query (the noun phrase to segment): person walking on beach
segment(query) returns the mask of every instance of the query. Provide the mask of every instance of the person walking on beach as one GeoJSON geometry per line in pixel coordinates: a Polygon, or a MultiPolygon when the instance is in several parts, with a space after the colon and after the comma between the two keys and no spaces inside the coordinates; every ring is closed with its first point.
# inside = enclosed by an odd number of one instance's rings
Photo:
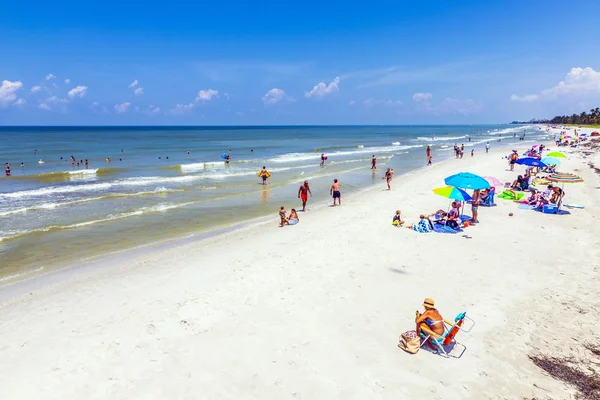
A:
{"type": "Polygon", "coordinates": [[[471,152],[471,157],[474,157],[474,149],[472,149],[471,152]]]}
{"type": "Polygon", "coordinates": [[[487,154],[489,152],[490,146],[489,142],[486,142],[486,147],[485,145],[486,153],[487,154]]]}
{"type": "Polygon", "coordinates": [[[270,176],[271,175],[267,170],[265,166],[263,166],[261,171],[257,174],[262,178],[262,183],[263,185],[267,185],[268,184],[267,180],[270,176]]]}
{"type": "Polygon", "coordinates": [[[308,198],[308,193],[312,198],[312,193],[309,186],[308,181],[304,181],[303,185],[301,185],[298,192],[298,196],[302,201],[302,211],[305,212],[306,210],[306,206],[308,198]]]}
{"type": "Polygon", "coordinates": [[[325,163],[325,160],[326,158],[323,152],[321,155],[321,161],[320,166],[323,167],[324,167],[325,163]]]}
{"type": "Polygon", "coordinates": [[[382,177],[382,179],[386,179],[387,188],[389,188],[386,190],[391,190],[391,184],[393,173],[390,168],[388,168],[385,173],[384,177],[382,177]]]}
{"type": "Polygon", "coordinates": [[[514,167],[515,163],[518,159],[518,154],[516,150],[513,150],[513,151],[509,158],[510,170],[510,171],[514,171],[514,167]]]}
{"type": "Polygon", "coordinates": [[[337,180],[339,179],[334,179],[334,183],[331,185],[330,190],[330,195],[332,195],[333,199],[333,205],[335,208],[336,204],[336,199],[337,199],[340,206],[341,206],[341,194],[340,189],[341,183],[337,180]]]}
{"type": "Polygon", "coordinates": [[[429,145],[428,145],[426,149],[426,158],[429,159],[431,155],[431,149],[429,145]]]}
{"type": "Polygon", "coordinates": [[[465,147],[463,143],[460,148],[460,157],[462,160],[464,153],[464,147],[465,147]]]}
{"type": "Polygon", "coordinates": [[[372,157],[372,165],[371,169],[376,169],[376,161],[377,163],[376,157],[374,154],[372,157]]]}
{"type": "Polygon", "coordinates": [[[427,166],[431,166],[432,164],[432,156],[430,156],[429,155],[428,160],[427,166]]]}

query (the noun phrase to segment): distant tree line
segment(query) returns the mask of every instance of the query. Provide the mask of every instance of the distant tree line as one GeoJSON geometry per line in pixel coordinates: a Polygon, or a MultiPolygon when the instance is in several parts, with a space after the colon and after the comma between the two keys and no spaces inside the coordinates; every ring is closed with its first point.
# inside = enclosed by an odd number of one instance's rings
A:
{"type": "Polygon", "coordinates": [[[562,116],[556,116],[551,119],[535,119],[528,121],[512,121],[513,124],[533,123],[556,124],[566,124],[585,125],[600,124],[600,108],[594,108],[596,109],[591,109],[589,113],[584,111],[579,114],[573,114],[569,116],[564,115],[562,116]]]}

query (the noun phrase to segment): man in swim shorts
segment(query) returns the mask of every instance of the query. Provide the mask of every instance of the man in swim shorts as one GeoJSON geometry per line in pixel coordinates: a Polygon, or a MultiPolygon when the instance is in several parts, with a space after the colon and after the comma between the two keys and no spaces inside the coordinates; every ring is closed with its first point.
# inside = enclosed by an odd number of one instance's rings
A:
{"type": "Polygon", "coordinates": [[[259,174],[260,175],[262,179],[262,183],[263,185],[267,185],[268,183],[267,181],[269,173],[268,172],[266,169],[266,166],[263,166],[262,169],[259,174]]]}
{"type": "Polygon", "coordinates": [[[301,198],[302,202],[303,209],[302,210],[304,213],[306,210],[306,205],[308,198],[308,196],[309,192],[311,197],[312,197],[312,193],[309,186],[308,181],[304,181],[303,185],[300,186],[298,193],[298,198],[301,198]]]}
{"type": "Polygon", "coordinates": [[[515,163],[518,159],[518,154],[516,150],[513,150],[512,153],[509,158],[510,170],[510,171],[514,171],[514,167],[515,163]]]}
{"type": "Polygon", "coordinates": [[[332,185],[330,189],[330,193],[333,197],[333,205],[335,208],[336,204],[336,199],[338,200],[340,207],[341,205],[341,196],[340,189],[341,183],[338,182],[338,179],[334,179],[334,183],[332,185]]]}
{"type": "Polygon", "coordinates": [[[443,335],[444,333],[443,317],[434,306],[434,300],[430,298],[426,298],[424,301],[423,306],[425,309],[425,313],[416,312],[416,320],[415,318],[417,334],[420,334],[423,327],[427,327],[428,328],[435,333],[439,335],[443,335]]]}

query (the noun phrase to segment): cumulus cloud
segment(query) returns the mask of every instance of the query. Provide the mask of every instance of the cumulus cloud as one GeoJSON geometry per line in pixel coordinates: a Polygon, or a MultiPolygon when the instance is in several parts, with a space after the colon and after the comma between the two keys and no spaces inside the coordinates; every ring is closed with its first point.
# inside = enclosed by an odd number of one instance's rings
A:
{"type": "Polygon", "coordinates": [[[30,89],[31,93],[35,93],[41,91],[42,89],[42,87],[40,86],[34,86],[30,89]]]}
{"type": "Polygon", "coordinates": [[[130,102],[123,102],[125,103],[117,104],[114,107],[114,108],[117,113],[126,113],[128,110],[131,104],[130,102]]]}
{"type": "Polygon", "coordinates": [[[173,108],[167,111],[167,114],[172,115],[182,115],[186,114],[195,108],[195,104],[193,103],[189,103],[191,104],[178,104],[173,108]]]}
{"type": "Polygon", "coordinates": [[[78,97],[82,98],[83,97],[84,97],[87,92],[88,87],[80,85],[72,89],[68,92],[68,97],[72,99],[78,97]]]}
{"type": "Polygon", "coordinates": [[[46,111],[51,111],[51,109],[48,105],[44,103],[40,103],[38,106],[38,108],[46,111]]]}
{"type": "Polygon", "coordinates": [[[200,90],[196,98],[196,101],[208,101],[212,100],[212,98],[216,96],[217,98],[219,92],[217,90],[209,89],[207,90],[200,90]]]}
{"type": "Polygon", "coordinates": [[[66,84],[70,84],[71,80],[67,78],[67,79],[64,80],[65,85],[66,84]]]}
{"type": "Polygon", "coordinates": [[[355,105],[356,103],[356,101],[355,100],[351,100],[349,103],[349,105],[355,105]]]}
{"type": "Polygon", "coordinates": [[[20,98],[19,99],[15,101],[12,105],[12,106],[16,106],[18,107],[23,106],[27,103],[26,102],[24,99],[20,98]]]}
{"type": "Polygon", "coordinates": [[[137,79],[133,81],[128,87],[131,89],[135,88],[138,84],[139,83],[137,79]]]}
{"type": "Polygon", "coordinates": [[[325,82],[320,82],[316,85],[309,91],[304,93],[307,98],[315,97],[320,98],[324,97],[324,96],[339,92],[339,86],[340,78],[336,77],[333,81],[328,84],[323,83],[325,82]]]}
{"type": "Polygon", "coordinates": [[[98,114],[110,114],[110,113],[107,107],[103,105],[100,105],[97,101],[93,101],[90,106],[89,108],[95,113],[98,114]]]}
{"type": "Polygon", "coordinates": [[[135,95],[142,95],[144,90],[144,89],[140,87],[139,87],[135,89],[134,92],[135,95]]]}
{"type": "Polygon", "coordinates": [[[20,90],[23,86],[22,82],[18,81],[13,81],[3,80],[0,86],[0,107],[7,107],[13,103],[17,98],[16,92],[20,90]]]}
{"type": "Polygon", "coordinates": [[[160,113],[161,109],[158,107],[151,104],[142,112],[145,114],[152,116],[158,115],[160,113]]]}
{"type": "Polygon", "coordinates": [[[272,105],[284,101],[293,101],[293,99],[286,95],[283,89],[277,88],[273,88],[266,93],[262,98],[263,103],[266,105],[272,105]]]}
{"type": "Polygon", "coordinates": [[[577,96],[577,97],[593,95],[600,95],[600,73],[589,67],[584,68],[574,67],[567,74],[564,80],[553,87],[547,89],[541,90],[539,94],[532,94],[521,96],[513,94],[510,99],[517,102],[530,102],[540,100],[552,100],[569,96],[577,96]]]}
{"type": "Polygon", "coordinates": [[[413,94],[413,100],[417,102],[426,101],[432,98],[432,94],[427,92],[418,92],[413,94]]]}
{"type": "Polygon", "coordinates": [[[51,73],[50,73],[44,78],[48,81],[56,78],[56,76],[51,73]]]}
{"type": "Polygon", "coordinates": [[[363,103],[366,107],[381,106],[393,107],[400,106],[403,104],[400,100],[378,100],[371,98],[367,99],[363,103]]]}
{"type": "Polygon", "coordinates": [[[63,99],[59,98],[56,96],[52,96],[46,99],[46,103],[68,103],[68,101],[67,99],[63,99]]]}

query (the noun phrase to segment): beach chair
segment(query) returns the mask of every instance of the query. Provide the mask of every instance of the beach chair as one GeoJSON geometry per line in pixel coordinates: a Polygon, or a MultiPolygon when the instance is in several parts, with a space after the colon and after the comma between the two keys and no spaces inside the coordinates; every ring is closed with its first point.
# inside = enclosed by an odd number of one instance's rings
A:
{"type": "Polygon", "coordinates": [[[472,330],[476,322],[467,316],[465,311],[456,316],[454,323],[444,319],[443,321],[444,327],[444,334],[440,335],[437,334],[427,327],[421,327],[421,348],[426,344],[438,354],[448,358],[461,358],[467,347],[456,341],[455,337],[460,330],[468,334],[472,330]],[[450,355],[451,351],[446,351],[445,347],[455,346],[453,345],[458,345],[462,347],[462,351],[457,355],[450,355]],[[465,320],[470,321],[470,327],[464,329],[463,325],[465,320]]]}
{"type": "Polygon", "coordinates": [[[480,203],[481,206],[490,207],[496,206],[496,204],[494,202],[495,191],[490,191],[489,195],[480,203]]]}

